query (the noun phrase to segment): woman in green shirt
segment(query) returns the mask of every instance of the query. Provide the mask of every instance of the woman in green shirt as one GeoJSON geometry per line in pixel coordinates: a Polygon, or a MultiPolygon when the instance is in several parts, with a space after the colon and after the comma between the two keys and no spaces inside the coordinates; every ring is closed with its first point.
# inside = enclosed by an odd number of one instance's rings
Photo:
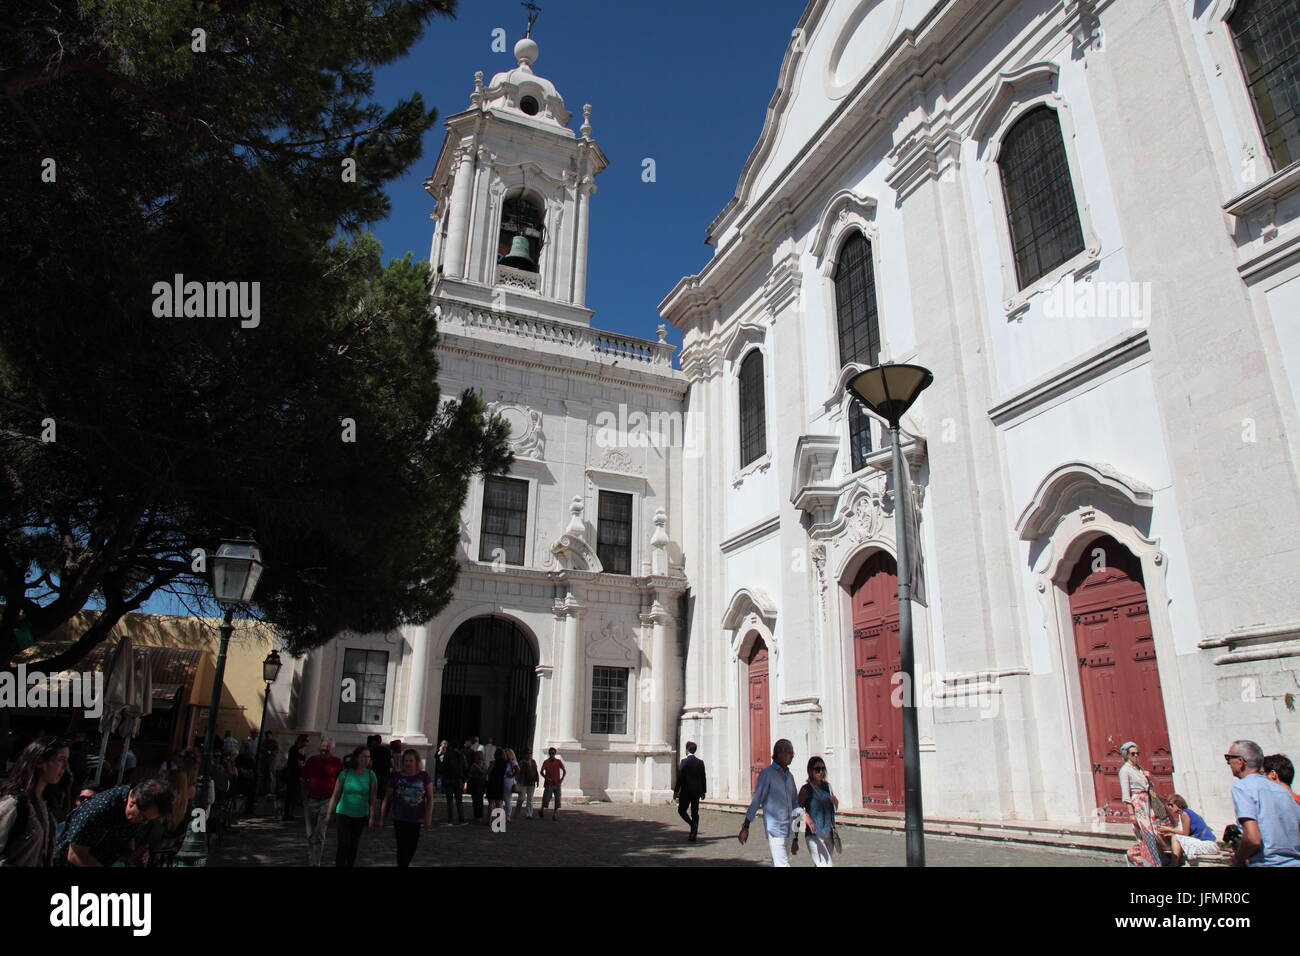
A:
{"type": "Polygon", "coordinates": [[[337,778],[335,788],[326,812],[325,827],[337,812],[339,819],[337,846],[336,867],[354,867],[363,830],[375,824],[377,779],[370,767],[370,752],[364,744],[353,750],[351,768],[341,772],[337,778]]]}

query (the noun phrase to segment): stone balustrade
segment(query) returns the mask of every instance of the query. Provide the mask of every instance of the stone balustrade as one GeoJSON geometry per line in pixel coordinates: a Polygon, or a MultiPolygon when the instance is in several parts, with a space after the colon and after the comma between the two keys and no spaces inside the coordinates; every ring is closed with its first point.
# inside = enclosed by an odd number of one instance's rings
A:
{"type": "Polygon", "coordinates": [[[439,326],[444,329],[471,335],[484,332],[519,338],[524,348],[543,344],[550,350],[565,352],[584,357],[612,358],[634,367],[650,366],[671,369],[675,347],[665,341],[646,340],[582,326],[557,321],[474,308],[452,303],[443,303],[440,308],[439,326]]]}

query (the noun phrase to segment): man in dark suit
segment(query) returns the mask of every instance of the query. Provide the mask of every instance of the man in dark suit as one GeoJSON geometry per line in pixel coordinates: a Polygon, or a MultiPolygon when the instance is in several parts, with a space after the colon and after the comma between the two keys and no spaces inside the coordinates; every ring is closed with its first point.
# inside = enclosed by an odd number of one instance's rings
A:
{"type": "Polygon", "coordinates": [[[674,797],[678,802],[678,814],[690,827],[689,842],[696,842],[699,820],[699,801],[707,792],[706,768],[704,762],[696,756],[697,745],[693,742],[686,743],[687,756],[682,761],[679,767],[674,797]]]}

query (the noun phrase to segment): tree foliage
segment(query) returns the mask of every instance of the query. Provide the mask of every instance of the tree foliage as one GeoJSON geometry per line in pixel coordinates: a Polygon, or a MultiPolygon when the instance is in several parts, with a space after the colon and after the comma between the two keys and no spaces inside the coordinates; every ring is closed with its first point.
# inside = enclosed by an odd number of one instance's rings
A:
{"type": "Polygon", "coordinates": [[[267,562],[256,603],[297,651],[319,645],[342,630],[373,631],[426,620],[446,605],[455,579],[460,510],[472,475],[508,468],[504,429],[471,391],[449,400],[439,393],[428,267],[407,257],[384,266],[378,242],[363,229],[389,213],[383,187],[420,157],[422,135],[436,119],[416,94],[388,109],[372,101],[374,68],[405,55],[432,17],[454,12],[454,0],[297,0],[190,4],[127,0],[10,0],[0,23],[0,154],[0,309],[0,663],[11,660],[21,631],[40,639],[91,602],[106,610],[73,648],[46,666],[71,666],[130,611],[159,591],[207,594],[193,554],[234,533],[252,532],[267,562]],[[185,282],[233,282],[258,291],[257,318],[160,315],[158,288],[181,275],[185,282]],[[344,174],[347,159],[355,160],[355,182],[344,174]]]}

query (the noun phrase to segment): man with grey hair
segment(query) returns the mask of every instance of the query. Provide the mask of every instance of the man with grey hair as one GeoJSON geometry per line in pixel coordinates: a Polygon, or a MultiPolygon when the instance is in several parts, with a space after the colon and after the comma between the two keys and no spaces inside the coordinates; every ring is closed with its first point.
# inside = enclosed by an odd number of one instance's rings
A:
{"type": "MultiPolygon", "coordinates": [[[[759,774],[752,800],[737,838],[742,845],[746,843],[750,824],[761,806],[764,816],[764,826],[774,867],[789,867],[794,816],[796,812],[798,787],[788,768],[794,756],[794,747],[788,739],[781,739],[774,744],[773,763],[759,774]]],[[[797,843],[793,849],[797,853],[797,843]]]]}
{"type": "Polygon", "coordinates": [[[1223,756],[1236,780],[1232,786],[1232,797],[1242,836],[1231,861],[1234,866],[1300,866],[1300,808],[1289,794],[1260,774],[1263,757],[1262,749],[1251,740],[1236,740],[1223,756]]]}
{"type": "Polygon", "coordinates": [[[337,777],[343,769],[343,761],[332,753],[334,742],[329,738],[323,738],[320,743],[319,753],[307,759],[302,770],[305,794],[305,822],[308,841],[309,866],[320,867],[327,823],[327,809],[334,790],[337,777]]]}

